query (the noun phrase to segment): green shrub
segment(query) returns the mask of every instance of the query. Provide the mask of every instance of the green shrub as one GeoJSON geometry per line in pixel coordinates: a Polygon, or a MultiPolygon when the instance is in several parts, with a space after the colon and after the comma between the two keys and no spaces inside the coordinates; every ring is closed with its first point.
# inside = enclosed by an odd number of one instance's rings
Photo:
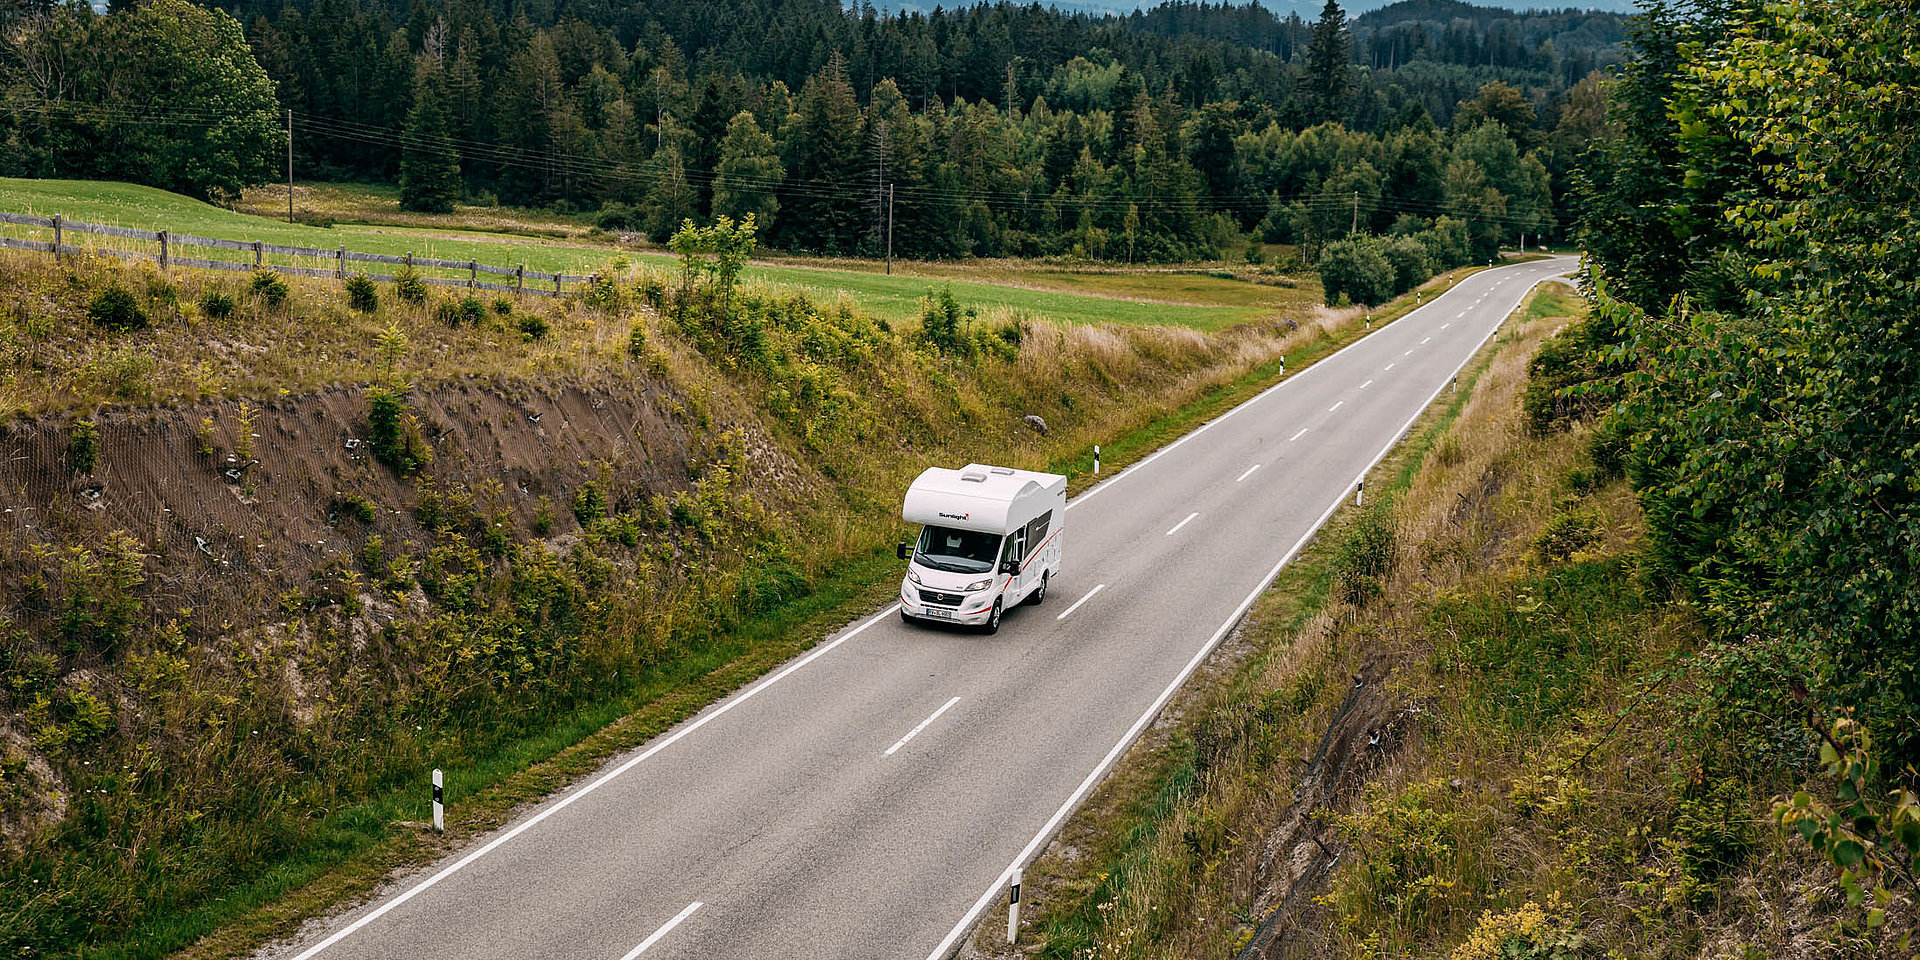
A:
{"type": "Polygon", "coordinates": [[[96,422],[89,420],[80,420],[75,422],[66,448],[66,456],[71,469],[77,474],[91,474],[97,465],[99,433],[96,422]]]}
{"type": "Polygon", "coordinates": [[[276,307],[284,303],[289,293],[289,288],[285,280],[278,272],[268,268],[260,268],[253,272],[250,287],[250,292],[269,307],[276,307]]]}
{"type": "Polygon", "coordinates": [[[345,285],[349,307],[358,312],[371,313],[377,310],[379,305],[377,286],[371,278],[361,272],[348,278],[345,285]]]}
{"type": "Polygon", "coordinates": [[[1547,522],[1533,544],[1535,551],[1542,560],[1549,562],[1566,562],[1575,554],[1601,542],[1598,517],[1590,511],[1574,510],[1554,514],[1547,522]]]}
{"type": "Polygon", "coordinates": [[[133,293],[116,282],[96,293],[90,302],[87,311],[88,317],[96,325],[109,331],[122,332],[143,329],[149,321],[133,293]]]}
{"type": "Polygon", "coordinates": [[[403,475],[415,473],[433,461],[433,454],[421,431],[418,421],[408,408],[403,393],[376,385],[367,391],[369,406],[369,444],[375,458],[403,475]]]}
{"type": "Polygon", "coordinates": [[[584,526],[605,517],[607,513],[607,503],[605,493],[599,481],[589,481],[581,486],[573,499],[573,511],[578,521],[584,526]]]}
{"type": "Polygon", "coordinates": [[[494,313],[499,316],[504,317],[511,315],[514,310],[514,302],[509,296],[501,295],[494,298],[491,305],[494,313]]]}
{"type": "Polygon", "coordinates": [[[1378,242],[1379,250],[1391,268],[1393,276],[1393,290],[1396,295],[1409,291],[1433,275],[1432,263],[1425,247],[1416,239],[1409,237],[1391,237],[1378,242]]]}
{"type": "Polygon", "coordinates": [[[1354,605],[1363,605],[1381,594],[1384,580],[1391,574],[1396,561],[1398,538],[1398,525],[1390,509],[1383,505],[1377,505],[1358,516],[1339,544],[1333,560],[1334,577],[1340,599],[1354,605]]]}
{"type": "Polygon", "coordinates": [[[396,297],[405,302],[413,304],[422,304],[429,298],[428,286],[411,264],[403,264],[393,275],[394,292],[396,297]]]}
{"type": "Polygon", "coordinates": [[[236,307],[236,300],[221,289],[212,288],[203,292],[198,301],[199,308],[206,317],[216,320],[224,320],[232,315],[236,307]]]}
{"type": "Polygon", "coordinates": [[[550,331],[550,325],[545,318],[535,313],[525,313],[518,316],[517,327],[527,341],[535,341],[544,339],[550,331]]]}

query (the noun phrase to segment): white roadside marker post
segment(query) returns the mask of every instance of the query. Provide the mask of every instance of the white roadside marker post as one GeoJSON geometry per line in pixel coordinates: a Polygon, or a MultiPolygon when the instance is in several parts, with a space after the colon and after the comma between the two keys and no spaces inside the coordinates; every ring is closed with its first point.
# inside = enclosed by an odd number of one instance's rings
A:
{"type": "Polygon", "coordinates": [[[1100,446],[1096,443],[1093,448],[1093,475],[1098,476],[1100,472],[1100,446]]]}
{"type": "Polygon", "coordinates": [[[1363,501],[1364,478],[1356,482],[1355,506],[1361,506],[1363,501]]]}
{"type": "Polygon", "coordinates": [[[1020,903],[1020,893],[1023,871],[1016,868],[1012,876],[1010,887],[1009,913],[1007,937],[1010,946],[1017,944],[1020,903]]]}
{"type": "Polygon", "coordinates": [[[439,767],[432,770],[432,814],[433,828],[436,833],[444,833],[443,772],[439,767]]]}

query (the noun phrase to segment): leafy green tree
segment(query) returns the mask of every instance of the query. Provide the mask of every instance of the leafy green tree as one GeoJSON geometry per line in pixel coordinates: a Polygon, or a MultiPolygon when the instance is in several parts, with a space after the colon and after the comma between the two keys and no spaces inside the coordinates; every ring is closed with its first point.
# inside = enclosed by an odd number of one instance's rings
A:
{"type": "Polygon", "coordinates": [[[0,105],[19,119],[13,135],[14,167],[27,175],[127,180],[224,203],[236,199],[243,188],[272,180],[278,174],[285,134],[274,85],[256,61],[238,22],[226,13],[181,0],[154,0],[99,18],[82,7],[56,7],[16,23],[0,66],[7,84],[0,105]]]}
{"type": "Polygon", "coordinates": [[[451,211],[463,192],[458,153],[448,138],[448,94],[446,74],[437,60],[423,54],[417,66],[413,90],[413,104],[408,117],[406,146],[403,152],[400,171],[400,203],[404,210],[443,214],[451,211]]]}
{"type": "Polygon", "coordinates": [[[1536,110],[1524,92],[1500,81],[1491,81],[1481,87],[1473,100],[1462,102],[1454,116],[1453,129],[1467,132],[1489,121],[1498,125],[1523,150],[1538,142],[1539,134],[1536,128],[1536,110]]]}
{"type": "Polygon", "coordinates": [[[780,206],[776,193],[786,173],[773,139],[762,130],[750,112],[742,111],[729,120],[725,140],[721,143],[719,164],[714,185],[712,211],[715,217],[731,217],[740,221],[751,217],[763,228],[769,229],[780,206]]]}
{"type": "Polygon", "coordinates": [[[1316,265],[1323,284],[1326,302],[1330,305],[1340,304],[1343,300],[1357,304],[1379,304],[1391,299],[1394,293],[1395,269],[1381,252],[1379,242],[1369,237],[1357,237],[1327,244],[1316,265]]]}

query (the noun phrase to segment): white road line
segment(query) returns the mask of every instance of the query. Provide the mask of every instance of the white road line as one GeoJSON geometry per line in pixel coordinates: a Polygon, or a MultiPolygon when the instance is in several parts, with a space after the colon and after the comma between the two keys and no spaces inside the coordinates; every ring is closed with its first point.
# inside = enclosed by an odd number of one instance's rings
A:
{"type": "Polygon", "coordinates": [[[1261,464],[1255,464],[1238,477],[1235,482],[1237,483],[1244,480],[1254,472],[1260,468],[1261,464]]]}
{"type": "Polygon", "coordinates": [[[1420,345],[1424,345],[1431,341],[1432,337],[1430,336],[1420,341],[1420,345]]]}
{"type": "Polygon", "coordinates": [[[1443,323],[1440,327],[1441,330],[1444,330],[1450,327],[1450,323],[1443,323]]]}
{"type": "Polygon", "coordinates": [[[1063,620],[1096,594],[1103,590],[1106,585],[1104,583],[1097,585],[1081,598],[1056,617],[1056,620],[1063,620]]]}
{"type": "Polygon", "coordinates": [[[1372,378],[1360,385],[1359,389],[1365,389],[1371,385],[1374,381],[1372,378]]]}
{"type": "Polygon", "coordinates": [[[657,743],[579,790],[569,794],[497,837],[296,956],[293,960],[308,960],[506,843],[714,720],[874,625],[898,612],[902,606],[896,602],[879,614],[831,641],[821,645],[783,669],[683,726],[657,743]]]}
{"type": "Polygon", "coordinates": [[[1171,528],[1166,532],[1165,536],[1170,536],[1182,528],[1193,519],[1197,517],[1199,513],[1195,512],[1189,515],[1171,528]]]}
{"type": "Polygon", "coordinates": [[[678,925],[704,905],[700,902],[692,902],[672,919],[641,942],[620,960],[634,960],[655,944],[678,925]]]}
{"type": "Polygon", "coordinates": [[[1329,408],[1329,413],[1335,412],[1344,404],[1344,400],[1337,402],[1329,408]]]}
{"type": "Polygon", "coordinates": [[[1302,436],[1309,432],[1310,428],[1304,428],[1288,439],[1290,442],[1296,441],[1302,436]]]}
{"type": "Polygon", "coordinates": [[[1413,350],[1409,349],[1409,350],[1404,352],[1402,356],[1410,356],[1413,350]]]}
{"type": "Polygon", "coordinates": [[[900,749],[936,720],[949,709],[960,701],[961,697],[955,696],[935,711],[918,725],[897,741],[884,752],[884,756],[890,756],[900,749]]]}
{"type": "MultiPolygon", "coordinates": [[[[1133,744],[1172,697],[1287,565],[1345,501],[1344,488],[1313,525],[1282,557],[1139,718],[994,881],[928,956],[928,960],[947,960],[993,900],[1001,896],[1014,871],[1023,867],[1048,840],[1129,746],[1133,744]]],[[[1359,475],[1363,478],[1394,448],[1447,386],[1445,379],[1359,475]]],[[[1456,368],[1452,375],[1457,376],[1499,330],[1498,324],[1477,343],[1474,349],[1456,368]]]]}
{"type": "Polygon", "coordinates": [[[1392,370],[1396,364],[1394,363],[1389,363],[1385,367],[1383,372],[1392,370]]]}

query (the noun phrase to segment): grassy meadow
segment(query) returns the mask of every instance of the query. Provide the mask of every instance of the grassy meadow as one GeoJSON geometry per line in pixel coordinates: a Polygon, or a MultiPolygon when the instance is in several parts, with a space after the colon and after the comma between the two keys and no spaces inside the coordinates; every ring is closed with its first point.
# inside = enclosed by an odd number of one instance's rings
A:
{"type": "MultiPolygon", "coordinates": [[[[285,245],[462,260],[581,275],[607,268],[615,259],[664,272],[674,268],[673,257],[654,248],[625,247],[581,230],[578,222],[541,211],[462,207],[444,218],[399,214],[396,200],[376,188],[312,185],[324,215],[341,221],[333,227],[287,222],[257,198],[234,211],[151,188],[119,183],[0,178],[0,210],[138,228],[285,245]]],[[[1090,268],[1086,270],[993,261],[979,268],[969,264],[898,264],[892,277],[870,262],[839,261],[817,266],[792,258],[750,266],[745,279],[826,301],[845,297],[862,312],[893,322],[915,319],[929,290],[950,287],[955,297],[987,319],[1041,318],[1059,322],[1184,326],[1207,331],[1274,316],[1305,317],[1319,300],[1319,284],[1313,276],[1255,283],[1252,271],[1090,268]]],[[[70,234],[70,243],[131,249],[155,246],[117,238],[70,234]]],[[[4,235],[46,240],[50,231],[6,225],[4,235]]],[[[272,257],[273,262],[331,269],[333,261],[272,257]]]]}

